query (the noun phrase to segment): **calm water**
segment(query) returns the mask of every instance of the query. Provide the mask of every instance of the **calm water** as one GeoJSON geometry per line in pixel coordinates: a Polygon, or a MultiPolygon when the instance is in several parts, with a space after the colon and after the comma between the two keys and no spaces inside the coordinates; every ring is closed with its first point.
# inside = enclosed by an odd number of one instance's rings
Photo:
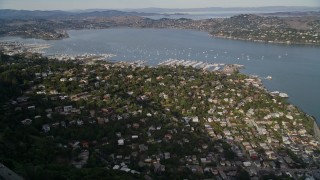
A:
{"type": "Polygon", "coordinates": [[[46,55],[59,54],[67,54],[74,55],[86,53],[112,53],[118,55],[112,59],[118,61],[123,60],[127,61],[142,60],[147,60],[149,65],[156,65],[161,61],[171,58],[196,60],[205,62],[220,63],[235,63],[245,65],[244,73],[257,75],[260,77],[272,76],[273,80],[264,80],[264,83],[268,90],[272,91],[277,90],[285,92],[290,96],[289,101],[296,105],[309,114],[315,116],[320,125],[320,47],[279,45],[258,43],[212,38],[205,32],[183,30],[161,29],[110,29],[106,30],[91,30],[69,31],[70,38],[56,41],[49,41],[11,37],[0,38],[0,40],[9,40],[20,41],[28,43],[45,43],[53,45],[45,52],[46,55]]]}
{"type": "Polygon", "coordinates": [[[225,18],[241,14],[253,14],[268,13],[272,13],[277,11],[255,11],[249,10],[247,11],[210,11],[204,12],[206,11],[196,12],[187,12],[189,11],[183,12],[178,12],[181,14],[176,14],[172,12],[170,12],[164,13],[168,15],[160,15],[148,16],[144,16],[153,19],[157,19],[166,18],[175,19],[186,18],[196,20],[206,19],[215,18],[225,18]]]}

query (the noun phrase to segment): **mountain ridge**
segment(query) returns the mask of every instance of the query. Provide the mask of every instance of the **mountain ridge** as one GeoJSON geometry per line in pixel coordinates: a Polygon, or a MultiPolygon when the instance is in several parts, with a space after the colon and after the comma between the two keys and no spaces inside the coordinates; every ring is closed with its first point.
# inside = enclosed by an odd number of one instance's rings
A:
{"type": "Polygon", "coordinates": [[[145,16],[156,15],[155,13],[151,13],[131,12],[127,12],[116,10],[91,11],[87,12],[74,12],[68,11],[54,10],[50,11],[34,10],[33,11],[29,10],[20,10],[4,9],[0,9],[0,19],[45,19],[52,18],[73,17],[75,16],[80,17],[93,17],[91,16],[100,17],[104,17],[125,16],[145,16]]]}

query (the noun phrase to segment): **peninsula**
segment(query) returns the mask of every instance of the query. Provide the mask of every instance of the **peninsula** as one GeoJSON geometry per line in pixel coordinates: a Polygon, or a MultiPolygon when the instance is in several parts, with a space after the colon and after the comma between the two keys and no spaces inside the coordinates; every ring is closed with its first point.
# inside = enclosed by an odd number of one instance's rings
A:
{"type": "Polygon", "coordinates": [[[296,107],[288,103],[286,99],[268,92],[263,86],[260,79],[241,74],[231,65],[223,71],[211,71],[165,62],[154,68],[135,63],[96,61],[91,59],[61,60],[49,59],[36,54],[18,54],[10,56],[0,53],[0,112],[1,116],[0,127],[0,162],[25,179],[100,179],[106,177],[113,179],[171,179],[238,178],[242,179],[257,178],[267,179],[274,178],[300,178],[319,177],[320,152],[319,143],[314,135],[314,120],[296,107]]]}

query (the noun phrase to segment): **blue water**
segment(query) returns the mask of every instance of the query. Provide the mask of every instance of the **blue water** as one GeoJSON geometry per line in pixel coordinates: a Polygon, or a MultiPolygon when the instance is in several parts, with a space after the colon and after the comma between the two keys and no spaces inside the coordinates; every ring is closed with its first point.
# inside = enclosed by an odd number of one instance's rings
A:
{"type": "Polygon", "coordinates": [[[289,45],[283,45],[267,44],[214,38],[210,36],[205,32],[185,30],[163,29],[130,29],[125,28],[121,29],[93,30],[85,30],[69,31],[70,38],[56,41],[49,41],[11,37],[0,38],[0,40],[9,40],[20,41],[28,43],[45,43],[53,45],[45,52],[46,55],[59,54],[67,54],[74,55],[86,53],[112,53],[118,56],[111,58],[116,61],[123,61],[146,60],[149,65],[156,65],[160,62],[170,58],[195,60],[214,63],[234,63],[246,65],[242,73],[258,75],[260,77],[272,76],[273,80],[264,80],[264,84],[270,92],[276,90],[287,93],[290,96],[289,101],[297,106],[307,113],[315,117],[320,125],[320,47],[289,45]]]}

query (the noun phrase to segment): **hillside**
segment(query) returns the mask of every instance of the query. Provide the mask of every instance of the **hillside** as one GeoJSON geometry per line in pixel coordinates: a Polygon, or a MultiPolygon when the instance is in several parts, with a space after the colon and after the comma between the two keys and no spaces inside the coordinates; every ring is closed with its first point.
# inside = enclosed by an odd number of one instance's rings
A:
{"type": "Polygon", "coordinates": [[[0,136],[0,162],[26,179],[142,179],[180,179],[184,178],[195,179],[225,177],[233,178],[266,177],[286,177],[288,172],[295,176],[313,174],[312,168],[319,168],[319,145],[313,137],[313,119],[277,95],[268,93],[257,78],[246,76],[237,72],[229,74],[219,71],[205,71],[189,67],[178,66],[174,67],[165,66],[151,67],[125,63],[114,63],[86,60],[74,60],[62,61],[52,60],[33,54],[11,56],[0,54],[1,107],[0,136]],[[278,174],[272,168],[285,167],[278,174]]]}

